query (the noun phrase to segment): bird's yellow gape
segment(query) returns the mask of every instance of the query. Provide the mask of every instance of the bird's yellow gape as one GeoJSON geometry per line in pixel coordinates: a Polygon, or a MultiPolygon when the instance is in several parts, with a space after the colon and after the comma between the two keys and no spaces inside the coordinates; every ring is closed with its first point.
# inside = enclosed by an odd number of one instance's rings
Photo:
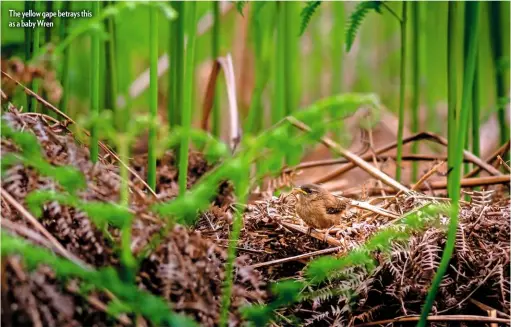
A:
{"type": "Polygon", "coordinates": [[[300,188],[294,188],[292,189],[290,194],[298,194],[296,193],[308,194],[305,191],[300,188]]]}

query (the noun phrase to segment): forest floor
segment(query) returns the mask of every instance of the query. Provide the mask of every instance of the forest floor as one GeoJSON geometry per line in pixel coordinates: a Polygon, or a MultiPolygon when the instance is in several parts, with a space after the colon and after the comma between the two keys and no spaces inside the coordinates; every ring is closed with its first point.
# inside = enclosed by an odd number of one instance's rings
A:
{"type": "MultiPolygon", "coordinates": [[[[349,169],[350,163],[337,163],[344,171],[341,179],[328,186],[331,191],[339,191],[351,201],[343,224],[328,232],[314,231],[308,236],[306,226],[296,217],[293,198],[285,195],[272,196],[274,190],[305,181],[318,181],[319,175],[298,173],[307,169],[305,162],[296,169],[284,169],[281,177],[267,181],[265,188],[254,191],[243,215],[243,226],[238,244],[234,286],[229,321],[233,326],[242,323],[239,308],[248,303],[267,303],[271,298],[268,287],[272,282],[283,279],[303,279],[303,268],[311,259],[326,255],[342,256],[362,244],[377,232],[410,213],[431,204],[448,204],[442,163],[432,158],[422,174],[423,178],[405,193],[397,193],[366,174],[363,181],[349,169]],[[350,188],[344,177],[360,181],[350,188]]],[[[189,315],[206,327],[218,324],[228,240],[233,219],[235,198],[228,182],[220,185],[217,196],[208,210],[199,214],[197,222],[190,229],[177,224],[152,247],[152,241],[167,224],[148,209],[152,203],[173,199],[177,194],[177,171],[174,153],[167,152],[157,161],[157,187],[154,193],[148,192],[143,181],[146,177],[146,157],[138,154],[130,163],[130,209],[135,215],[132,231],[131,248],[134,255],[145,254],[136,277],[138,287],[165,298],[175,311],[189,315]]],[[[483,190],[471,192],[461,204],[455,252],[440,288],[431,316],[438,326],[457,324],[478,326],[494,324],[506,325],[510,317],[510,216],[509,177],[498,170],[499,160],[509,149],[509,143],[486,160],[467,156],[470,161],[481,164],[482,168],[469,174],[461,181],[466,191],[481,185],[483,190]],[[486,169],[491,172],[474,178],[477,171],[486,169]]],[[[316,297],[279,310],[275,326],[295,325],[290,316],[299,318],[304,325],[325,326],[358,326],[385,325],[416,320],[445,246],[445,225],[449,220],[444,216],[437,225],[414,235],[406,244],[396,243],[390,253],[376,253],[378,267],[372,272],[350,267],[348,280],[334,280],[324,285],[316,297]]],[[[2,172],[2,231],[20,236],[33,243],[50,249],[80,264],[99,268],[109,266],[119,267],[120,257],[111,240],[81,211],[54,201],[44,205],[43,215],[38,220],[26,208],[26,196],[36,190],[53,190],[59,187],[53,180],[22,164],[16,164],[2,172]]],[[[113,296],[108,292],[93,290],[84,295],[76,280],[61,280],[45,265],[29,271],[20,257],[10,256],[2,260],[2,320],[4,326],[149,326],[144,317],[121,314],[114,317],[106,313],[113,296]]],[[[41,114],[22,113],[10,104],[2,116],[12,128],[35,134],[48,162],[56,166],[71,166],[82,171],[88,187],[78,194],[85,201],[118,202],[120,186],[119,168],[111,150],[104,148],[97,164],[90,162],[87,148],[78,143],[66,123],[41,114]]],[[[213,168],[198,151],[189,154],[188,188],[213,168]]],[[[386,159],[373,145],[356,152],[358,157],[371,162],[386,159]]],[[[1,154],[20,152],[20,147],[11,140],[1,136],[1,154]]],[[[120,238],[120,230],[109,226],[109,231],[115,242],[120,238]]],[[[433,134],[423,133],[415,138],[442,141],[433,134]]]]}

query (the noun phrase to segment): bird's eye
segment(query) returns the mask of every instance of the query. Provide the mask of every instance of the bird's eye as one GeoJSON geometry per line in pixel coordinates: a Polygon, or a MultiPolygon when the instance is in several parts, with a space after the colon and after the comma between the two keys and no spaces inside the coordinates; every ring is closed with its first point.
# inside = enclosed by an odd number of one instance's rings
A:
{"type": "Polygon", "coordinates": [[[306,187],[301,189],[308,194],[311,194],[312,192],[312,190],[310,188],[306,187]]]}

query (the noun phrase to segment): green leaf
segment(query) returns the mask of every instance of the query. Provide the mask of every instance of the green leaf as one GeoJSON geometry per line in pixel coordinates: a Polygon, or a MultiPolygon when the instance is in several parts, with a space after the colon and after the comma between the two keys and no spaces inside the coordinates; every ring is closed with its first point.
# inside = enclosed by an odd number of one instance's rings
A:
{"type": "Polygon", "coordinates": [[[282,170],[283,160],[281,155],[273,155],[269,157],[262,160],[266,162],[267,168],[268,170],[271,175],[276,175],[280,174],[281,168],[282,170]]]}
{"type": "Polygon", "coordinates": [[[85,177],[80,171],[70,166],[63,166],[61,167],[55,167],[51,176],[67,191],[72,194],[81,189],[84,189],[87,185],[85,177]]]}
{"type": "Polygon", "coordinates": [[[125,226],[130,225],[133,218],[133,214],[126,208],[113,203],[95,202],[82,202],[79,206],[80,209],[85,212],[92,221],[98,226],[103,227],[108,223],[116,227],[121,228],[125,226]]]}
{"type": "Polygon", "coordinates": [[[38,142],[37,137],[33,134],[28,132],[24,132],[14,131],[2,118],[2,125],[1,125],[3,137],[12,139],[14,143],[15,143],[20,147],[23,154],[27,159],[36,159],[42,157],[42,150],[38,142]]]}
{"type": "Polygon", "coordinates": [[[142,315],[151,321],[152,325],[159,326],[167,325],[174,326],[197,326],[195,322],[190,319],[171,311],[167,302],[161,298],[139,289],[136,285],[125,283],[121,280],[113,267],[108,267],[97,270],[85,268],[65,259],[59,257],[52,251],[35,246],[30,244],[21,238],[12,236],[2,231],[0,249],[2,256],[13,255],[21,255],[22,260],[28,265],[34,266],[40,264],[45,264],[51,267],[59,278],[77,278],[93,285],[100,289],[108,290],[112,293],[128,308],[130,313],[142,315]]]}
{"type": "Polygon", "coordinates": [[[325,256],[314,260],[308,265],[305,272],[306,276],[309,280],[313,280],[322,281],[326,279],[332,271],[339,270],[345,266],[345,261],[335,258],[331,256],[325,256]]]}
{"type": "Polygon", "coordinates": [[[106,312],[112,316],[114,317],[124,313],[128,313],[131,311],[130,307],[117,299],[114,298],[114,299],[109,302],[107,308],[106,312]]]}
{"type": "Polygon", "coordinates": [[[253,4],[253,13],[254,17],[257,17],[261,10],[267,2],[268,1],[254,1],[253,4]]]}
{"type": "Polygon", "coordinates": [[[292,142],[287,148],[286,146],[287,161],[288,159],[287,164],[291,167],[298,165],[301,162],[302,156],[304,149],[302,143],[292,142]]]}
{"type": "Polygon", "coordinates": [[[6,170],[19,163],[20,163],[21,159],[16,156],[15,154],[11,153],[6,153],[1,156],[0,160],[2,176],[3,178],[6,171],[6,170]]]}
{"type": "Polygon", "coordinates": [[[272,285],[272,292],[277,296],[273,303],[272,302],[272,307],[279,307],[291,304],[297,301],[300,296],[300,292],[305,286],[304,282],[294,281],[284,281],[272,285]]]}
{"type": "Polygon", "coordinates": [[[356,36],[356,34],[361,24],[367,13],[374,10],[381,13],[381,8],[383,1],[363,1],[357,5],[353,13],[351,14],[347,24],[346,33],[346,48],[348,52],[351,48],[356,36]]]}
{"type": "Polygon", "coordinates": [[[213,140],[209,142],[208,142],[206,146],[204,154],[206,158],[206,159],[209,163],[213,163],[223,158],[224,158],[228,157],[229,153],[229,149],[227,145],[225,143],[216,141],[217,140],[213,140]]]}
{"type": "Polygon", "coordinates": [[[158,2],[149,2],[159,8],[167,20],[172,20],[176,19],[178,14],[177,13],[170,5],[164,2],[156,1],[158,2]]]}
{"type": "Polygon", "coordinates": [[[25,202],[30,212],[32,212],[35,217],[41,217],[43,213],[42,208],[45,203],[53,201],[56,201],[61,204],[66,205],[75,206],[79,203],[79,199],[71,195],[64,194],[53,191],[43,190],[36,190],[29,193],[25,198],[25,202]]]}
{"type": "Polygon", "coordinates": [[[243,14],[243,10],[245,6],[248,2],[249,1],[235,1],[237,10],[241,15],[241,16],[245,16],[243,14]]]}
{"type": "Polygon", "coordinates": [[[300,35],[304,35],[303,34],[306,28],[309,23],[312,16],[315,12],[317,8],[321,5],[321,1],[307,1],[306,5],[305,6],[302,10],[300,14],[302,18],[300,30],[300,35]]]}
{"type": "Polygon", "coordinates": [[[242,315],[246,320],[251,322],[257,327],[263,327],[268,325],[273,316],[272,310],[269,306],[265,305],[252,305],[246,306],[241,308],[240,311],[242,315]]]}
{"type": "Polygon", "coordinates": [[[209,198],[200,198],[193,193],[189,191],[186,195],[177,198],[169,202],[156,204],[151,207],[151,210],[169,219],[174,219],[176,222],[188,225],[193,223],[197,216],[198,211],[206,209],[209,203],[209,198]]]}
{"type": "Polygon", "coordinates": [[[241,308],[241,312],[245,319],[251,322],[256,326],[266,326],[274,317],[274,313],[273,311],[281,307],[294,303],[300,299],[300,293],[305,286],[304,282],[294,281],[284,281],[272,285],[272,292],[275,296],[275,299],[267,305],[252,305],[241,308]]]}
{"type": "Polygon", "coordinates": [[[496,69],[498,73],[504,73],[508,70],[510,69],[510,57],[508,56],[501,56],[496,62],[496,69]]]}

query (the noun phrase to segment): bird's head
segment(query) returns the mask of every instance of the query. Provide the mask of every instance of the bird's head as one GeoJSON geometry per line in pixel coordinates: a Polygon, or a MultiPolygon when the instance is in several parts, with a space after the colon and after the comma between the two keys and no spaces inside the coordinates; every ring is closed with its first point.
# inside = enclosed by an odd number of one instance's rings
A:
{"type": "Polygon", "coordinates": [[[313,200],[319,197],[323,194],[325,193],[325,191],[321,186],[314,184],[304,184],[292,190],[292,193],[298,196],[300,200],[302,199],[313,200]]]}

